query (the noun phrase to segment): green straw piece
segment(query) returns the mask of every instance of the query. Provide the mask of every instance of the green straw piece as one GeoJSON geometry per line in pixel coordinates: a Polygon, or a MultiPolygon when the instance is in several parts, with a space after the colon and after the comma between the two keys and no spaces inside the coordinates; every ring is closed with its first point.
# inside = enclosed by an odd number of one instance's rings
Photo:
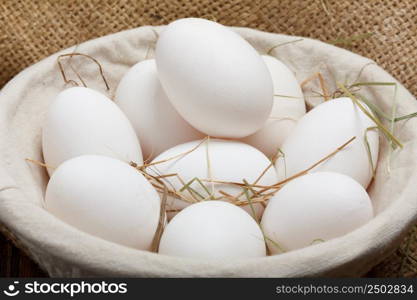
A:
{"type": "Polygon", "coordinates": [[[339,83],[338,82],[338,87],[350,98],[351,98],[354,103],[376,124],[379,130],[381,130],[388,138],[388,139],[396,144],[401,148],[403,148],[403,144],[382,124],[383,123],[370,113],[368,111],[360,102],[343,84],[339,83]]]}

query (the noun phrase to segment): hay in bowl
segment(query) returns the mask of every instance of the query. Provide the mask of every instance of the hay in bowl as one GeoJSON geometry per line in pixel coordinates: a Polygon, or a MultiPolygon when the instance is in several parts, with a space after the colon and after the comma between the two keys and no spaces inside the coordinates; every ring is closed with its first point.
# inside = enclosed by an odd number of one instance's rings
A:
{"type": "MultiPolygon", "coordinates": [[[[52,276],[66,277],[77,276],[207,277],[280,277],[303,276],[357,276],[366,272],[394,250],[417,217],[417,119],[412,118],[395,123],[395,136],[405,147],[391,151],[390,142],[381,136],[380,154],[374,180],[368,191],[372,199],[376,216],[369,223],[346,235],[326,242],[278,255],[255,259],[216,261],[201,261],[160,255],[155,253],[135,250],[88,235],[58,220],[43,208],[43,197],[48,179],[45,169],[37,165],[27,162],[26,158],[42,161],[41,138],[41,128],[48,106],[56,94],[69,86],[63,81],[57,59],[59,55],[75,52],[73,47],[47,58],[23,71],[5,86],[0,95],[0,222],[36,262],[52,276]]],[[[301,38],[262,32],[245,28],[234,28],[237,32],[250,42],[261,54],[268,52],[281,60],[294,71],[299,82],[318,72],[322,74],[329,91],[333,93],[340,91],[340,81],[346,86],[359,81],[365,83],[375,82],[396,84],[365,84],[359,87],[363,96],[383,111],[390,113],[394,104],[397,117],[417,111],[417,103],[414,98],[401,84],[370,60],[347,51],[318,41],[305,38],[295,43],[290,42],[301,38]]],[[[153,44],[161,27],[142,27],[107,36],[78,45],[76,51],[89,55],[99,61],[104,71],[110,90],[106,89],[97,65],[80,57],[71,59],[73,66],[89,86],[112,97],[114,90],[123,74],[135,63],[153,55],[153,44]]],[[[304,88],[307,102],[311,107],[324,100],[315,93],[321,90],[318,83],[311,81],[304,88]]],[[[66,76],[77,80],[77,75],[70,68],[66,76]]]]}

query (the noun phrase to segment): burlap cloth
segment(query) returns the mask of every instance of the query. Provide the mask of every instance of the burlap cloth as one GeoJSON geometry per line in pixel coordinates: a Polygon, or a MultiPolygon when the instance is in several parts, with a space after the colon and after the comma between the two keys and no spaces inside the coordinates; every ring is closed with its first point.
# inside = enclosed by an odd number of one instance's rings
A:
{"type": "MultiPolygon", "coordinates": [[[[364,1],[287,0],[283,1],[211,1],[207,0],[171,1],[118,1],[104,0],[84,1],[80,0],[64,1],[30,1],[4,0],[0,3],[0,87],[24,68],[44,57],[59,50],[92,38],[143,25],[160,25],[181,17],[204,17],[216,20],[226,25],[251,27],[266,31],[311,37],[324,41],[335,43],[352,51],[373,59],[401,82],[416,96],[417,92],[417,1],[411,0],[404,1],[392,0],[364,1]]],[[[371,272],[371,276],[417,276],[417,248],[416,227],[406,238],[399,249],[371,272]]]]}

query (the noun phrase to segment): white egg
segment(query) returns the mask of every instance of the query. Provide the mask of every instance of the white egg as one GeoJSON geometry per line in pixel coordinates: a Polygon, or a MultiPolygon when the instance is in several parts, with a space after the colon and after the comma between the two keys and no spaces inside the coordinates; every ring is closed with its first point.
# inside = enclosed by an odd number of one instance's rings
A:
{"type": "Polygon", "coordinates": [[[266,250],[265,243],[262,232],[258,224],[247,214],[242,210],[231,204],[220,201],[206,201],[189,206],[174,217],[165,229],[160,240],[159,253],[167,255],[200,259],[235,259],[242,258],[261,257],[266,255],[266,250]]]}
{"type": "Polygon", "coordinates": [[[273,100],[273,88],[270,74],[261,57],[251,45],[235,32],[220,24],[208,20],[193,18],[179,19],[169,24],[161,34],[156,46],[156,60],[160,81],[173,105],[182,116],[186,120],[197,129],[211,136],[233,138],[240,138],[251,134],[261,128],[269,116],[272,108],[273,100]]]}
{"type": "Polygon", "coordinates": [[[269,157],[276,155],[279,149],[296,124],[297,120],[305,114],[306,110],[304,98],[302,91],[292,71],[284,64],[279,60],[271,56],[263,55],[262,57],[265,63],[268,68],[272,78],[274,90],[274,102],[271,114],[269,118],[263,127],[255,133],[243,139],[243,141],[255,147],[260,150],[269,157]]]}
{"type": "MultiPolygon", "coordinates": [[[[133,161],[139,164],[143,163],[142,154],[139,142],[132,126],[127,118],[115,103],[105,96],[100,93],[88,88],[80,87],[73,87],[60,92],[50,106],[48,111],[43,129],[42,144],[44,159],[47,165],[56,168],[63,162],[69,159],[80,155],[89,154],[94,154],[110,156],[128,162],[133,161]]],[[[53,168],[48,168],[49,173],[52,174],[53,168]]]]}
{"type": "Polygon", "coordinates": [[[216,181],[242,183],[244,179],[250,184],[256,183],[260,185],[271,185],[277,182],[276,171],[271,167],[261,176],[264,170],[271,166],[271,162],[262,152],[251,146],[240,142],[216,139],[205,139],[181,144],[166,151],[154,159],[152,163],[164,161],[163,163],[156,164],[147,168],[148,174],[157,175],[178,174],[179,177],[168,177],[162,178],[169,188],[177,190],[184,198],[168,197],[167,204],[168,216],[172,217],[176,212],[193,203],[211,198],[231,201],[224,193],[235,197],[239,196],[240,204],[247,204],[241,206],[252,216],[254,211],[258,218],[263,210],[263,203],[253,201],[250,206],[243,187],[230,184],[208,182],[209,180],[216,181]],[[190,187],[184,190],[185,186],[190,187]]]}
{"type": "Polygon", "coordinates": [[[69,160],[60,165],[52,176],[48,184],[45,197],[46,209],[58,218],[80,230],[103,239],[138,249],[149,250],[151,246],[159,221],[160,207],[159,195],[147,180],[136,170],[127,164],[119,160],[99,155],[84,155],[69,160]]]}
{"type": "Polygon", "coordinates": [[[317,106],[300,119],[295,127],[284,143],[281,148],[284,155],[279,158],[276,163],[277,174],[280,179],[286,178],[305,170],[325,157],[354,137],[357,137],[342,150],[310,171],[331,171],[341,173],[349,176],[356,180],[366,188],[371,181],[373,172],[371,165],[376,166],[378,156],[379,142],[377,130],[366,130],[377,125],[355,105],[350,98],[343,97],[325,102],[317,106]],[[365,139],[365,134],[369,143],[371,156],[369,156],[365,139]]]}
{"type": "Polygon", "coordinates": [[[186,142],[202,138],[203,134],[199,132],[186,122],[177,112],[173,107],[166,95],[159,81],[155,60],[151,59],[140,62],[133,66],[124,76],[121,80],[116,91],[115,101],[131,122],[140,141],[144,158],[151,159],[162,152],[176,145],[186,142]]]}
{"type": "Polygon", "coordinates": [[[363,187],[353,179],[345,175],[331,172],[316,172],[299,177],[289,182],[271,198],[264,212],[261,223],[270,252],[273,254],[305,247],[320,242],[326,241],[344,235],[365,224],[373,217],[373,208],[368,195],[363,187]]]}

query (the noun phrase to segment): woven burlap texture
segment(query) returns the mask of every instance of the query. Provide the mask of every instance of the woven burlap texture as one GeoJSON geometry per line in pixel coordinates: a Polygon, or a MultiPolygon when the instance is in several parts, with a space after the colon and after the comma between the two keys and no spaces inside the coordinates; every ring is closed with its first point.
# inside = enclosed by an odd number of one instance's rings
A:
{"type": "MultiPolygon", "coordinates": [[[[92,38],[143,25],[161,25],[182,17],[203,17],[215,20],[226,25],[251,27],[266,31],[311,37],[324,41],[331,42],[374,60],[406,86],[413,94],[417,96],[417,1],[380,0],[366,1],[287,0],[283,1],[215,1],[203,0],[171,1],[167,0],[147,1],[143,0],[131,1],[94,0],[90,1],[77,0],[67,1],[58,0],[45,1],[2,0],[0,4],[0,54],[0,87],[20,71],[44,57],[59,50],[92,38]]],[[[417,252],[416,229],[405,240],[400,249],[371,272],[372,276],[417,276],[417,252]]]]}

